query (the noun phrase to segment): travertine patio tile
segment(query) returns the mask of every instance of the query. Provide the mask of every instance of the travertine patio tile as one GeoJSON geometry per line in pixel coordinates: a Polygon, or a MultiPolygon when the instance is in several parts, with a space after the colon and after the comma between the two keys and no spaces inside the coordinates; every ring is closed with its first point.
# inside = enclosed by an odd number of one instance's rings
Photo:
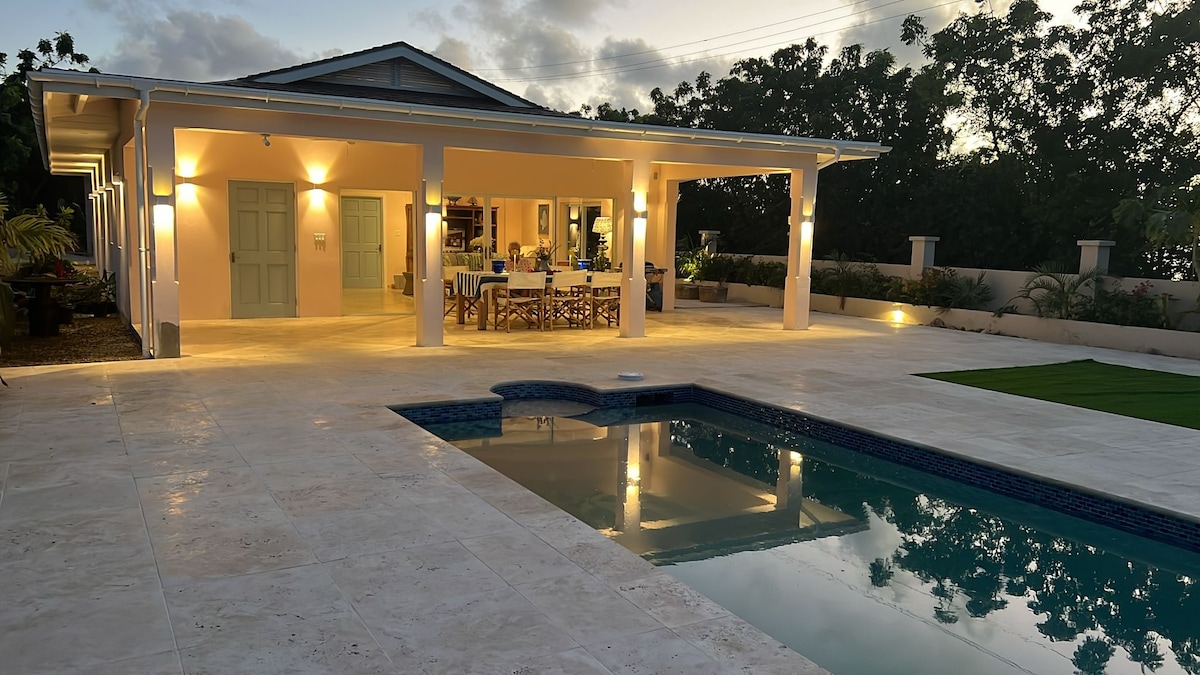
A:
{"type": "Polygon", "coordinates": [[[583,645],[599,642],[606,642],[622,636],[629,636],[658,629],[662,625],[609,586],[587,573],[578,573],[522,584],[515,587],[520,593],[554,620],[555,624],[583,645]]]}
{"type": "Polygon", "coordinates": [[[640,370],[644,385],[694,383],[904,438],[989,463],[1044,475],[1200,519],[1200,432],[913,377],[913,373],[1047,363],[1084,358],[1200,375],[1198,362],[820,315],[808,332],[779,331],[779,309],[690,310],[648,317],[648,338],[624,341],[612,330],[509,334],[448,325],[444,349],[411,348],[413,318],[391,316],[184,323],[184,359],[5,370],[12,388],[0,391],[0,543],[0,664],[13,672],[166,673],[237,670],[251,653],[255,670],[432,673],[608,673],[632,666],[668,673],[682,663],[701,673],[714,661],[721,672],[816,673],[821,669],[671,579],[645,561],[383,406],[407,402],[489,397],[497,381],[550,378],[618,389],[617,371],[640,370]],[[310,609],[351,642],[317,637],[283,610],[261,622],[251,599],[265,599],[268,607],[310,609]],[[200,616],[233,617],[222,631],[200,630],[174,617],[178,652],[163,608],[167,603],[200,616]],[[302,637],[303,656],[294,643],[270,644],[284,630],[302,637]],[[680,357],[698,349],[720,358],[680,357]]]}
{"type": "Polygon", "coordinates": [[[658,675],[708,675],[726,672],[718,663],[697,648],[666,628],[637,635],[623,637],[619,639],[587,645],[586,650],[616,675],[630,675],[649,672],[658,675]]]}

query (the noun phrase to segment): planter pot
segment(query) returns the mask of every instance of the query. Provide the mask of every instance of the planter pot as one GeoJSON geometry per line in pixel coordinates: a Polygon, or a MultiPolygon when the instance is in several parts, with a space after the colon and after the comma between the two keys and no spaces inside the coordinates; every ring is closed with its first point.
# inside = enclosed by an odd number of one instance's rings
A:
{"type": "Polygon", "coordinates": [[[699,289],[699,300],[702,302],[722,303],[727,301],[728,293],[728,288],[723,286],[701,286],[699,289]]]}
{"type": "Polygon", "coordinates": [[[402,275],[403,283],[402,294],[406,296],[414,296],[414,277],[412,272],[403,272],[402,275]]]}
{"type": "Polygon", "coordinates": [[[700,287],[695,284],[678,284],[675,288],[675,297],[679,299],[699,299],[700,287]]]}

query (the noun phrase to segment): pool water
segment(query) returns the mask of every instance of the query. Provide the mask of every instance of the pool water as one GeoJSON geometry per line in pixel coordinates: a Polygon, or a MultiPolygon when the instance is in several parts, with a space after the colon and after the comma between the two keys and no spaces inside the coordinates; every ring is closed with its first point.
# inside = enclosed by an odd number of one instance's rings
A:
{"type": "Polygon", "coordinates": [[[690,404],[598,411],[572,416],[506,417],[498,437],[461,438],[461,427],[426,427],[649,560],[836,675],[1004,673],[1200,673],[1200,556],[1184,551],[704,407],[690,404]]]}

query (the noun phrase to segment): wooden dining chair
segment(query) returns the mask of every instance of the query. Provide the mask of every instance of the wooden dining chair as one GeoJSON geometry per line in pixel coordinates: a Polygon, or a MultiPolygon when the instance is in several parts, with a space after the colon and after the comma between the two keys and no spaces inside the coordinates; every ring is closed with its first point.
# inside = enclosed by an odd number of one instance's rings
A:
{"type": "Polygon", "coordinates": [[[539,330],[544,330],[546,290],[546,272],[513,272],[508,275],[508,279],[505,285],[497,287],[495,297],[494,323],[498,331],[502,316],[506,332],[511,332],[511,323],[514,318],[518,318],[526,322],[528,328],[537,324],[539,330]]]}
{"type": "MultiPolygon", "coordinates": [[[[456,311],[458,300],[456,286],[456,276],[458,272],[464,272],[469,271],[469,266],[443,266],[444,298],[444,317],[448,316],[452,313],[456,311]]],[[[476,298],[471,297],[463,297],[464,305],[467,316],[471,315],[475,307],[476,298]]]]}
{"type": "Polygon", "coordinates": [[[605,319],[607,325],[612,326],[614,322],[619,326],[620,312],[621,286],[622,273],[610,272],[592,272],[589,297],[590,323],[600,319],[605,319]]]}
{"type": "Polygon", "coordinates": [[[590,284],[587,271],[565,271],[556,273],[550,278],[548,296],[548,328],[553,331],[555,319],[566,319],[569,326],[576,325],[582,327],[588,326],[586,320],[590,313],[590,284]]]}

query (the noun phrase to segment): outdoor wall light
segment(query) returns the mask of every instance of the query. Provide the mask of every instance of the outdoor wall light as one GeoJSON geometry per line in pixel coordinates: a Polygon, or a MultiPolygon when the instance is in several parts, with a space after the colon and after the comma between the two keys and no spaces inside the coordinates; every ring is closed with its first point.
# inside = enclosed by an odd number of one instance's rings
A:
{"type": "Polygon", "coordinates": [[[647,209],[647,198],[645,192],[639,192],[635,191],[633,194],[633,207],[635,212],[645,212],[647,209]]]}
{"type": "Polygon", "coordinates": [[[191,178],[183,177],[176,189],[177,195],[181,200],[195,200],[197,192],[197,188],[195,184],[192,183],[191,178]]]}
{"type": "Polygon", "coordinates": [[[573,223],[579,221],[579,205],[569,205],[569,220],[573,223]]]}
{"type": "Polygon", "coordinates": [[[813,236],[814,225],[811,220],[806,220],[801,222],[801,240],[802,244],[811,244],[813,236]]]}

